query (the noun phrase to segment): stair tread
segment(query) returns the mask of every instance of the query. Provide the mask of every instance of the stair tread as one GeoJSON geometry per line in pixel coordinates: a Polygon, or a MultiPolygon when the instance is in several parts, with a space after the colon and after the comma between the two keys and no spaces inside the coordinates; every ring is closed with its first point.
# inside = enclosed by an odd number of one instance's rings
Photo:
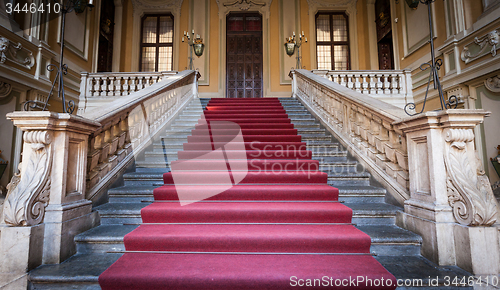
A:
{"type": "Polygon", "coordinates": [[[104,254],[76,254],[60,264],[43,265],[29,272],[31,282],[42,282],[46,283],[55,282],[97,282],[99,275],[123,255],[120,253],[108,253],[104,254]]]}
{"type": "Polygon", "coordinates": [[[129,203],[126,202],[122,203],[115,202],[111,203],[107,203],[99,206],[94,209],[98,210],[101,215],[106,214],[111,214],[132,215],[140,215],[140,210],[150,204],[150,202],[140,202],[142,203],[137,202],[129,203]]]}
{"type": "Polygon", "coordinates": [[[138,227],[138,225],[100,225],[76,236],[75,237],[75,241],[80,243],[85,242],[98,242],[102,243],[119,242],[119,243],[123,242],[123,237],[138,227]]]}
{"type": "Polygon", "coordinates": [[[392,205],[385,203],[373,203],[364,202],[360,203],[344,203],[344,205],[352,209],[355,216],[358,215],[388,215],[395,216],[397,211],[402,210],[402,208],[392,205]]]}
{"type": "Polygon", "coordinates": [[[403,243],[420,244],[422,243],[422,239],[419,235],[407,230],[398,227],[394,225],[358,225],[357,228],[365,233],[371,237],[372,244],[377,243],[395,243],[399,244],[403,243]]]}

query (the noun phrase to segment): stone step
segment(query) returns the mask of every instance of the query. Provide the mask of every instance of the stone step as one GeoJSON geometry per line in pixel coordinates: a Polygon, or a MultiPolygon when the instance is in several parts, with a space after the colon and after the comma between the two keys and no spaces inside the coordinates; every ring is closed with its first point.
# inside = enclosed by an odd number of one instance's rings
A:
{"type": "Polygon", "coordinates": [[[138,225],[101,225],[76,236],[75,239],[78,253],[105,253],[111,251],[125,251],[124,240],[124,236],[138,227],[138,225]]]}
{"type": "Polygon", "coordinates": [[[120,253],[94,253],[92,254],[78,254],[72,257],[60,264],[50,265],[43,265],[33,270],[29,274],[29,280],[31,285],[30,289],[43,290],[63,289],[92,290],[101,289],[98,283],[98,276],[123,255],[120,253]]]}
{"type": "Polygon", "coordinates": [[[422,243],[422,239],[419,235],[404,229],[398,227],[394,225],[358,225],[357,228],[370,236],[372,244],[371,245],[370,251],[376,255],[393,256],[420,255],[420,248],[422,243]]]}
{"type": "Polygon", "coordinates": [[[127,203],[107,203],[99,206],[94,209],[98,210],[101,217],[101,225],[113,225],[134,224],[138,224],[142,222],[140,210],[150,204],[150,202],[145,202],[127,203]]]}
{"type": "Polygon", "coordinates": [[[340,186],[369,186],[370,184],[370,176],[372,176],[368,173],[343,173],[341,174],[329,174],[328,177],[328,184],[335,187],[340,186]]]}
{"type": "Polygon", "coordinates": [[[352,203],[347,203],[346,201],[345,205],[353,210],[353,217],[352,222],[358,226],[365,225],[395,225],[396,212],[403,209],[398,207],[385,203],[358,202],[352,203]]]}
{"type": "Polygon", "coordinates": [[[339,200],[348,203],[384,203],[385,201],[386,189],[379,187],[369,185],[367,186],[353,186],[347,185],[349,186],[336,186],[339,190],[339,200]]]}
{"type": "Polygon", "coordinates": [[[158,187],[149,185],[128,185],[108,190],[109,199],[109,203],[116,203],[114,202],[123,203],[139,203],[146,200],[153,202],[153,190],[158,187]]]}

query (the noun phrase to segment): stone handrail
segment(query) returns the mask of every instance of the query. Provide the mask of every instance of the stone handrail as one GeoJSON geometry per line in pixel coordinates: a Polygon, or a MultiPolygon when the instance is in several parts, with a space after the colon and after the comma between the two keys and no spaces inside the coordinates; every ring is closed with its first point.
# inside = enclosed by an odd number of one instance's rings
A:
{"type": "Polygon", "coordinates": [[[387,102],[403,109],[406,104],[413,101],[411,74],[411,70],[380,70],[376,71],[360,70],[312,70],[313,73],[328,79],[340,85],[356,91],[359,93],[366,94],[377,99],[387,102]]]}
{"type": "Polygon", "coordinates": [[[375,176],[382,180],[393,195],[400,203],[409,198],[408,164],[405,137],[391,124],[406,116],[403,110],[390,104],[360,93],[335,83],[306,70],[297,70],[293,73],[293,91],[295,96],[316,113],[325,125],[329,126],[339,140],[366,165],[371,168],[375,176]]]}
{"type": "Polygon", "coordinates": [[[87,113],[83,113],[83,117],[99,122],[102,126],[90,136],[88,152],[87,175],[87,198],[92,200],[110,181],[123,167],[118,165],[122,163],[129,163],[135,153],[139,152],[148,145],[154,135],[197,94],[197,73],[193,71],[184,71],[172,76],[167,79],[124,97],[116,100],[99,109],[95,109],[87,113]]]}

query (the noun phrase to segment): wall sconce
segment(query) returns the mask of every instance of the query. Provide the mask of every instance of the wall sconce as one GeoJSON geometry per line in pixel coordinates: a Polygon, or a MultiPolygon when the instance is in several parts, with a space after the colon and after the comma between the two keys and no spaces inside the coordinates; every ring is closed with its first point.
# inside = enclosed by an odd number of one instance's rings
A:
{"type": "Polygon", "coordinates": [[[295,48],[297,48],[297,55],[296,57],[297,61],[296,65],[296,69],[301,69],[301,57],[300,48],[303,42],[307,43],[307,37],[305,37],[303,30],[301,35],[300,33],[297,40],[296,36],[294,31],[292,36],[285,39],[285,50],[288,56],[292,56],[295,52],[295,48]]]}
{"type": "MultiPolygon", "coordinates": [[[[192,39],[192,38],[189,34],[189,32],[184,31],[184,35],[182,38],[182,42],[185,42],[185,38],[187,38],[187,44],[193,49],[189,49],[189,65],[188,69],[193,71],[193,59],[192,55],[193,51],[197,57],[201,57],[203,55],[205,44],[204,46],[203,40],[198,33],[196,36],[196,38],[192,39]]],[[[194,28],[191,33],[194,37],[195,33],[194,28]]]]}

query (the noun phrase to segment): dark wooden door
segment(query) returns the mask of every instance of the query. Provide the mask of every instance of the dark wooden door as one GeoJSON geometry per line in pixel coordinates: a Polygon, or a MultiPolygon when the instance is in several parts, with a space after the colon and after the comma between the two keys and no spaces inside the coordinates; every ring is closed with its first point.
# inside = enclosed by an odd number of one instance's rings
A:
{"type": "Polygon", "coordinates": [[[115,7],[113,1],[101,1],[101,13],[100,24],[99,37],[98,60],[98,65],[97,72],[112,72],[113,45],[114,21],[115,7]]]}
{"type": "Polygon", "coordinates": [[[226,59],[227,65],[226,70],[227,74],[226,85],[226,97],[235,98],[257,98],[262,97],[262,74],[263,64],[262,41],[262,22],[260,14],[250,13],[235,13],[227,15],[227,51],[226,59]]]}
{"type": "Polygon", "coordinates": [[[393,70],[394,68],[393,43],[392,38],[392,31],[390,5],[390,0],[376,0],[375,5],[376,20],[378,53],[379,65],[379,70],[393,70]]]}

